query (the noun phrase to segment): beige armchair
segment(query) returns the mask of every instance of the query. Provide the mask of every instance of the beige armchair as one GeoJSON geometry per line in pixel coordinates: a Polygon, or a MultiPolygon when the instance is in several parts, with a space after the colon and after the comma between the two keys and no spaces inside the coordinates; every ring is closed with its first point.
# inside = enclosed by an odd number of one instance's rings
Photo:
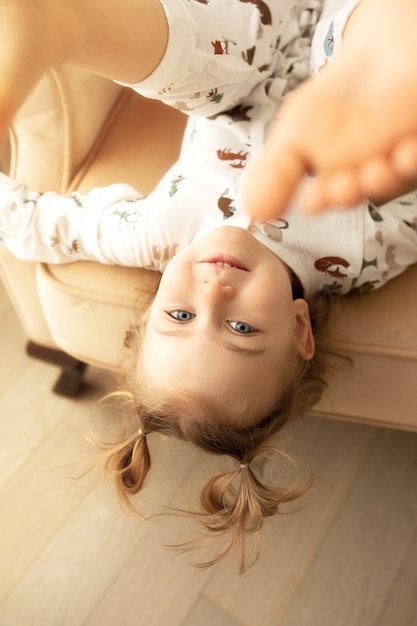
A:
{"type": "MultiPolygon", "coordinates": [[[[118,182],[130,183],[146,195],[178,154],[185,121],[181,114],[156,102],[144,100],[133,92],[104,79],[71,68],[61,68],[47,73],[17,115],[0,155],[1,169],[39,191],[52,189],[62,193],[75,189],[86,191],[92,187],[118,182]]],[[[112,370],[118,370],[125,357],[125,332],[146,306],[158,283],[159,275],[152,271],[82,262],[58,266],[23,262],[16,259],[0,243],[0,273],[28,340],[27,349],[31,355],[59,365],[64,370],[54,390],[69,395],[78,394],[85,363],[112,370]]],[[[352,357],[352,367],[338,369],[329,373],[329,388],[313,413],[339,419],[347,419],[417,431],[417,395],[413,387],[417,382],[417,265],[375,293],[352,299],[344,298],[340,310],[332,318],[331,335],[335,348],[352,357]]]]}

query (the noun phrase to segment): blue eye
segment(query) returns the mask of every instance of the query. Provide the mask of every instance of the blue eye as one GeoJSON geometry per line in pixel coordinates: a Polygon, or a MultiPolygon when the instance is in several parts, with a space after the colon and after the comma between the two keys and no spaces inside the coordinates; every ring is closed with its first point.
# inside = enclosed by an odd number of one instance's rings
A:
{"type": "Polygon", "coordinates": [[[243,322],[237,321],[231,321],[229,322],[228,322],[231,328],[236,332],[242,334],[250,334],[254,332],[254,329],[248,324],[243,322]]]}
{"type": "Polygon", "coordinates": [[[196,316],[195,315],[187,311],[183,310],[175,310],[173,311],[167,312],[169,316],[176,320],[176,321],[183,322],[187,322],[194,318],[196,316]]]}

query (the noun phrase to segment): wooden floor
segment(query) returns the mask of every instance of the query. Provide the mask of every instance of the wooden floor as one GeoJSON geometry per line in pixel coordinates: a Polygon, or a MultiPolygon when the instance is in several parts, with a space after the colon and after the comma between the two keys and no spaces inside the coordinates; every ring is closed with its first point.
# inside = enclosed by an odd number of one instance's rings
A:
{"type": "MultiPolygon", "coordinates": [[[[97,403],[110,384],[108,375],[95,369],[87,370],[88,389],[76,402],[55,396],[50,391],[57,374],[55,368],[31,360],[24,355],[24,338],[4,292],[0,287],[0,626],[415,626],[417,622],[417,435],[313,418],[303,420],[295,430],[292,448],[314,472],[315,482],[302,511],[267,522],[263,534],[263,554],[259,563],[243,577],[236,576],[232,562],[202,573],[190,566],[186,557],[176,555],[165,544],[182,536],[191,529],[175,517],[141,523],[119,511],[107,484],[89,492],[90,481],[73,479],[84,467],[90,448],[83,435],[88,431],[108,434],[118,420],[115,410],[97,403]]],[[[152,482],[145,495],[149,510],[157,510],[159,503],[178,503],[195,496],[199,482],[213,471],[215,461],[201,456],[182,444],[152,438],[154,464],[152,482]]]]}

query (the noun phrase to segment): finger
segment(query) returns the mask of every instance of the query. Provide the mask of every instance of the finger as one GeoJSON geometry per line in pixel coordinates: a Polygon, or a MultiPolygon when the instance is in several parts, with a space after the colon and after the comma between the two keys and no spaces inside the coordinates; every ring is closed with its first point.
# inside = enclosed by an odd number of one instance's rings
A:
{"type": "Polygon", "coordinates": [[[403,178],[395,171],[390,162],[386,157],[375,157],[366,161],[358,170],[358,183],[364,195],[373,199],[380,199],[391,196],[400,191],[404,182],[403,178]]]}
{"type": "Polygon", "coordinates": [[[417,178],[417,136],[413,136],[399,142],[392,152],[390,160],[395,172],[405,180],[417,178]]]}
{"type": "Polygon", "coordinates": [[[247,210],[254,219],[258,220],[275,218],[285,213],[296,188],[306,171],[306,167],[300,159],[290,151],[277,146],[272,150],[267,150],[254,160],[248,167],[243,177],[242,184],[243,201],[247,210]]]}
{"type": "Polygon", "coordinates": [[[349,208],[357,205],[363,198],[363,194],[357,183],[357,176],[355,170],[351,168],[346,168],[331,175],[325,176],[321,176],[308,182],[302,190],[299,198],[302,208],[306,213],[313,214],[319,213],[329,208],[339,207],[342,208],[349,208]]]}

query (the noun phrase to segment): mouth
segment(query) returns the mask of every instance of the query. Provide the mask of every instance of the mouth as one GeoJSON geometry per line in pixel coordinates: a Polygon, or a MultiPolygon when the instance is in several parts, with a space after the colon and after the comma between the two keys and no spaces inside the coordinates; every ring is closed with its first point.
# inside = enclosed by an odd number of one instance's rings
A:
{"type": "Polygon", "coordinates": [[[231,269],[236,270],[249,271],[248,267],[240,260],[228,255],[222,255],[214,255],[204,259],[199,262],[202,263],[207,263],[219,266],[225,269],[231,269]]]}

